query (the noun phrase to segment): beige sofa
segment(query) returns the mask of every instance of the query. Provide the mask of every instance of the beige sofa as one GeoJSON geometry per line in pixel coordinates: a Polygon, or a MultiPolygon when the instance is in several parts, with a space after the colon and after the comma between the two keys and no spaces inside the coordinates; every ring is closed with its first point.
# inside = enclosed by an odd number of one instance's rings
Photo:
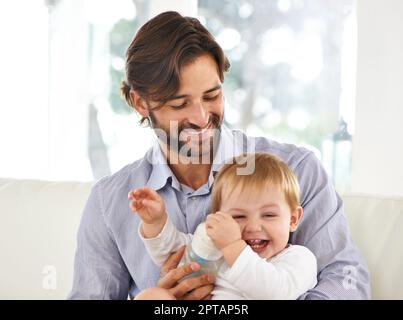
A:
{"type": "MultiPolygon", "coordinates": [[[[0,299],[64,299],[71,288],[76,234],[82,210],[92,184],[91,182],[53,182],[26,180],[0,179],[0,239],[1,261],[0,284],[0,299]]],[[[403,299],[403,278],[399,275],[403,267],[403,211],[403,198],[390,198],[378,196],[347,194],[343,197],[352,235],[371,269],[373,299],[403,299]]]]}

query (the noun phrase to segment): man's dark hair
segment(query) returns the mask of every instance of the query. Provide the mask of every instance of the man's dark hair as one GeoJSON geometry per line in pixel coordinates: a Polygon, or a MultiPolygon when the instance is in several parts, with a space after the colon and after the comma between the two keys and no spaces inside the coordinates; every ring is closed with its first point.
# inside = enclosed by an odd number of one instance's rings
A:
{"type": "MultiPolygon", "coordinates": [[[[134,90],[143,98],[147,100],[159,101],[162,105],[179,90],[179,76],[181,68],[204,54],[210,54],[217,64],[217,70],[222,83],[224,79],[224,72],[229,69],[230,64],[222,49],[208,30],[196,18],[184,17],[177,12],[169,11],[158,15],[143,25],[136,34],[126,53],[126,79],[122,81],[121,92],[127,103],[132,106],[130,98],[130,89],[134,90]]],[[[140,121],[141,125],[149,120],[144,117],[140,121]]]]}

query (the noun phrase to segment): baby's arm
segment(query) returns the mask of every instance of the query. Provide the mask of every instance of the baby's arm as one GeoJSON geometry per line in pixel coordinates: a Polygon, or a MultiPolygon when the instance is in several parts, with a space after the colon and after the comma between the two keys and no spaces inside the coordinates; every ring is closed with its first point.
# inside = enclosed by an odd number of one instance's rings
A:
{"type": "Polygon", "coordinates": [[[188,245],[191,241],[192,235],[185,234],[176,229],[176,228],[168,218],[163,199],[157,192],[147,187],[144,187],[130,192],[128,196],[131,208],[134,213],[138,214],[141,220],[139,227],[139,234],[144,243],[145,246],[152,259],[158,266],[162,266],[163,264],[173,252],[177,251],[182,245],[188,245]]]}
{"type": "Polygon", "coordinates": [[[215,245],[223,254],[224,259],[230,268],[237,259],[243,250],[247,245],[245,241],[242,238],[241,231],[239,226],[237,222],[233,219],[231,215],[223,212],[218,211],[218,212],[208,215],[206,219],[206,230],[208,235],[212,240],[215,245]]]}
{"type": "Polygon", "coordinates": [[[287,249],[282,253],[268,261],[262,258],[249,247],[246,247],[230,269],[226,273],[224,277],[232,284],[250,299],[296,299],[301,295],[314,287],[317,282],[317,265],[316,258],[310,250],[302,246],[294,245],[287,249]]]}
{"type": "Polygon", "coordinates": [[[146,238],[152,238],[156,236],[160,233],[163,228],[165,224],[167,219],[167,215],[163,198],[154,190],[147,187],[143,187],[129,192],[128,197],[130,201],[130,207],[134,213],[138,214],[142,222],[141,227],[142,234],[146,238]]]}
{"type": "MultiPolygon", "coordinates": [[[[190,244],[193,236],[179,231],[168,218],[162,230],[156,237],[150,238],[145,238],[142,233],[139,226],[139,234],[144,244],[147,251],[151,257],[155,264],[161,267],[171,254],[179,249],[181,246],[190,244]]],[[[184,257],[184,262],[190,262],[190,257],[188,257],[186,251],[184,257]]]]}

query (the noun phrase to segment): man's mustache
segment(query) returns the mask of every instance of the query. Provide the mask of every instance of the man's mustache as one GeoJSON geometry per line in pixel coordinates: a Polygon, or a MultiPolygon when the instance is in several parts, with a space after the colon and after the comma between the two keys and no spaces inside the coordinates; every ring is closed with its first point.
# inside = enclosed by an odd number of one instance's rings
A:
{"type": "Polygon", "coordinates": [[[187,129],[198,130],[202,130],[211,125],[212,123],[214,128],[218,128],[220,124],[220,118],[218,115],[212,114],[214,115],[211,115],[207,124],[207,125],[203,128],[197,125],[191,123],[181,126],[178,131],[179,135],[183,130],[187,129]]]}

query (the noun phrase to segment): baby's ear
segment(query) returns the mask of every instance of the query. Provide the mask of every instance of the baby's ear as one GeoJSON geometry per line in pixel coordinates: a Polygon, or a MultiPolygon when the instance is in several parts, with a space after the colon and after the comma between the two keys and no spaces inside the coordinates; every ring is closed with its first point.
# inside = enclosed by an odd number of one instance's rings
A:
{"type": "Polygon", "coordinates": [[[301,206],[298,206],[296,209],[291,212],[290,227],[290,232],[295,232],[301,220],[303,214],[303,210],[301,206]]]}

